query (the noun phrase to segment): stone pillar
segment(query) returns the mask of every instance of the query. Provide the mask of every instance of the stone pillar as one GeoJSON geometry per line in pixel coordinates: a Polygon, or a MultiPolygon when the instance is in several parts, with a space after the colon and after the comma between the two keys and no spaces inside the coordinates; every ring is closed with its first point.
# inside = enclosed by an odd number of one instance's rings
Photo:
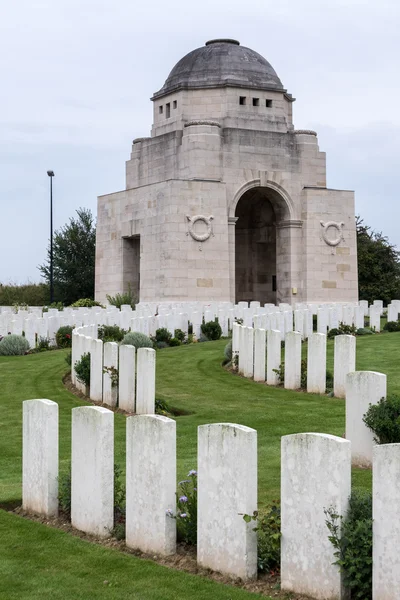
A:
{"type": "Polygon", "coordinates": [[[156,358],[155,350],[148,348],[139,348],[137,352],[137,382],[136,405],[136,414],[155,414],[155,380],[156,358]]]}
{"type": "Polygon", "coordinates": [[[94,401],[101,402],[103,401],[103,340],[92,339],[90,354],[90,399],[94,401]]]}
{"type": "Polygon", "coordinates": [[[363,422],[363,416],[367,411],[370,404],[377,404],[381,398],[386,398],[387,388],[387,376],[381,373],[369,371],[358,371],[347,374],[345,386],[346,408],[346,439],[351,441],[352,455],[352,463],[361,467],[370,467],[372,464],[372,453],[374,442],[374,436],[372,432],[363,422]]]}
{"type": "MultiPolygon", "coordinates": [[[[111,378],[112,371],[104,371],[103,378],[103,403],[108,406],[112,407],[116,407],[118,402],[118,385],[113,384],[112,377],[111,378]]],[[[104,365],[103,369],[115,369],[118,373],[118,351],[119,345],[115,342],[106,342],[104,345],[104,365]]]]}
{"type": "Polygon", "coordinates": [[[255,329],[254,332],[254,380],[264,382],[266,374],[266,331],[263,329],[255,329]]]}
{"type": "Polygon", "coordinates": [[[266,376],[268,385],[277,385],[279,381],[278,374],[273,371],[279,369],[281,362],[281,335],[279,331],[275,330],[271,330],[267,332],[267,363],[266,376]]]}
{"type": "Polygon", "coordinates": [[[309,336],[308,343],[307,366],[307,393],[325,394],[326,388],[326,348],[327,338],[325,334],[319,333],[313,333],[309,336]]]}
{"type": "Polygon", "coordinates": [[[337,329],[339,326],[339,320],[338,309],[335,307],[331,307],[328,311],[328,329],[337,329]]]}
{"type": "Polygon", "coordinates": [[[291,389],[295,390],[300,388],[301,384],[301,334],[297,332],[290,332],[286,334],[285,343],[285,366],[284,385],[285,389],[291,389]]]}
{"type": "Polygon", "coordinates": [[[169,510],[175,516],[176,508],[176,421],[160,415],[141,415],[127,418],[126,443],[126,545],[144,552],[165,555],[175,554],[176,548],[176,520],[167,514],[169,510]]]}
{"type": "Polygon", "coordinates": [[[242,375],[244,374],[245,364],[246,359],[245,352],[245,347],[244,332],[245,328],[242,324],[239,327],[239,346],[238,367],[238,373],[242,375]]]}
{"type": "Polygon", "coordinates": [[[103,407],[84,406],[72,409],[72,447],[71,470],[71,522],[74,527],[82,531],[100,537],[108,537],[113,528],[114,504],[114,416],[113,412],[103,407]]]}
{"type": "Polygon", "coordinates": [[[22,502],[24,510],[47,516],[57,516],[58,512],[58,404],[46,399],[23,401],[23,455],[22,459],[23,467],[22,502]]]}
{"type": "Polygon", "coordinates": [[[131,413],[135,412],[135,347],[130,345],[119,345],[119,384],[118,405],[121,409],[131,413]]]}
{"type": "Polygon", "coordinates": [[[349,335],[339,335],[334,338],[334,396],[340,398],[345,398],[345,387],[346,377],[348,373],[355,371],[356,353],[356,337],[349,335]]]}
{"type": "Polygon", "coordinates": [[[312,433],[282,436],[281,469],[281,534],[281,590],[307,595],[322,600],[337,600],[345,598],[339,569],[334,563],[334,550],[328,538],[329,533],[326,526],[324,510],[332,506],[338,514],[346,514],[351,488],[351,444],[347,440],[329,435],[312,433]]]}
{"type": "Polygon", "coordinates": [[[398,596],[400,588],[400,571],[398,561],[400,542],[400,444],[374,445],[373,452],[373,596],[374,600],[395,600],[398,596]]]}
{"type": "Polygon", "coordinates": [[[367,316],[368,314],[368,301],[364,300],[360,300],[359,302],[359,306],[362,308],[364,316],[367,316]]]}
{"type": "Polygon", "coordinates": [[[254,329],[251,327],[245,327],[243,333],[244,362],[244,366],[243,373],[244,377],[249,378],[253,378],[254,364],[254,329]]]}
{"type": "Polygon", "coordinates": [[[257,508],[257,432],[247,427],[233,424],[212,424],[200,426],[198,430],[198,525],[197,558],[200,566],[245,580],[255,578],[257,574],[257,538],[254,529],[254,522],[246,523],[243,518],[243,514],[253,515],[257,508]]]}

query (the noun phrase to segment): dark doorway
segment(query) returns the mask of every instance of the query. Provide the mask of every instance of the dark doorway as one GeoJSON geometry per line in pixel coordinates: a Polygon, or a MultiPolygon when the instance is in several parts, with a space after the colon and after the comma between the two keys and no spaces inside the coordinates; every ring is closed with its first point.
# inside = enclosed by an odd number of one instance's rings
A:
{"type": "Polygon", "coordinates": [[[275,211],[264,189],[254,188],[245,193],[238,202],[235,215],[237,219],[235,230],[235,270],[236,302],[258,300],[261,304],[270,303],[276,303],[276,216],[275,211]]]}
{"type": "Polygon", "coordinates": [[[126,292],[130,289],[134,297],[136,297],[139,302],[140,298],[140,235],[122,239],[123,247],[123,292],[126,292]]]}

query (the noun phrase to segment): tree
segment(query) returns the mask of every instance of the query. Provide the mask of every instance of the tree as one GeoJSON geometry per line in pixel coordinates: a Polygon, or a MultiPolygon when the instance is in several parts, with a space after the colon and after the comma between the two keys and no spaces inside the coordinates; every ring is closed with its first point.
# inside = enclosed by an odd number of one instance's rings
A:
{"type": "Polygon", "coordinates": [[[358,264],[359,292],[360,299],[367,300],[371,303],[374,299],[381,299],[387,304],[393,299],[400,299],[400,255],[395,246],[389,243],[388,238],[384,236],[381,232],[375,232],[368,226],[366,226],[361,218],[356,216],[358,264]]]}
{"type": "MultiPolygon", "coordinates": [[[[53,239],[53,272],[55,299],[68,305],[81,298],[94,298],[95,256],[95,244],[96,230],[93,215],[89,209],[79,208],[76,212],[78,218],[70,218],[70,222],[59,230],[55,231],[53,239]]],[[[47,253],[48,257],[46,263],[38,267],[46,282],[50,284],[50,246],[47,253]]]]}

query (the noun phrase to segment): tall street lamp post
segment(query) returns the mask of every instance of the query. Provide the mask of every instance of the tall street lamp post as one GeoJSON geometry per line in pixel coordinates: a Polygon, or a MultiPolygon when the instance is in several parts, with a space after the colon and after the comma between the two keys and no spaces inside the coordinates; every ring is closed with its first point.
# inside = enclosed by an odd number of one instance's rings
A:
{"type": "Polygon", "coordinates": [[[53,205],[52,184],[52,180],[54,176],[54,171],[50,170],[46,172],[50,179],[50,304],[54,303],[54,293],[53,272],[53,205]]]}

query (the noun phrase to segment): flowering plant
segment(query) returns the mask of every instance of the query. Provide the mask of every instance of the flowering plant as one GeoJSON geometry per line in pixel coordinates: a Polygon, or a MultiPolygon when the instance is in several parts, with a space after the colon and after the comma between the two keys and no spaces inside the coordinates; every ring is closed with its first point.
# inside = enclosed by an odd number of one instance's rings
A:
{"type": "Polygon", "coordinates": [[[177,503],[177,512],[175,516],[170,508],[167,512],[167,515],[177,520],[177,528],[178,540],[195,546],[197,542],[197,472],[191,469],[188,474],[188,479],[182,481],[178,483],[177,503]]]}

